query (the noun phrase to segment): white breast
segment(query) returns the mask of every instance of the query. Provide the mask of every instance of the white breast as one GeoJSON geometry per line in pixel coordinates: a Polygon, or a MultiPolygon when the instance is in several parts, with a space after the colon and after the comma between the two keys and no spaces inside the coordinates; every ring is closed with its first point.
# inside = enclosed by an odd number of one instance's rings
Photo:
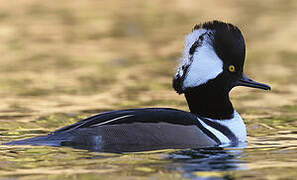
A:
{"type": "MultiPolygon", "coordinates": [[[[207,120],[221,125],[224,126],[230,130],[235,136],[239,143],[240,142],[245,142],[247,133],[246,132],[246,127],[242,119],[239,114],[235,111],[234,112],[234,116],[232,119],[224,120],[216,120],[207,118],[207,120]]],[[[231,143],[230,139],[219,130],[212,127],[208,125],[198,118],[199,122],[207,129],[213,133],[220,141],[222,144],[226,144],[231,143]]]]}
{"type": "Polygon", "coordinates": [[[244,122],[240,116],[238,112],[234,111],[234,117],[232,119],[228,120],[224,120],[217,122],[229,128],[234,134],[237,138],[239,142],[245,142],[246,140],[247,133],[246,131],[246,127],[244,123],[244,122]]]}

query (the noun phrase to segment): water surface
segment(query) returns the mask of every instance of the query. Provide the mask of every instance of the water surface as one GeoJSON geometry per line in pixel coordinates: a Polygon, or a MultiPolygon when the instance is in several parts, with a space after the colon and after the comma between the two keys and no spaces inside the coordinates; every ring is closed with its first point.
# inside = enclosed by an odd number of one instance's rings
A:
{"type": "Polygon", "coordinates": [[[117,154],[93,152],[86,150],[63,147],[0,146],[0,178],[5,179],[140,179],[294,179],[297,174],[297,70],[297,35],[296,14],[297,2],[293,0],[233,1],[226,1],[213,0],[205,2],[186,0],[139,1],[135,0],[121,1],[112,0],[90,1],[52,1],[44,2],[32,0],[1,2],[0,13],[0,50],[1,54],[0,67],[0,142],[4,142],[42,135],[91,115],[105,111],[141,107],[167,107],[188,110],[184,97],[176,94],[171,88],[171,81],[183,47],[183,36],[190,31],[194,24],[211,19],[219,19],[234,23],[242,30],[247,43],[246,73],[254,79],[272,85],[272,92],[267,92],[245,88],[237,88],[231,92],[232,102],[247,124],[248,142],[240,147],[172,150],[117,154]]]}

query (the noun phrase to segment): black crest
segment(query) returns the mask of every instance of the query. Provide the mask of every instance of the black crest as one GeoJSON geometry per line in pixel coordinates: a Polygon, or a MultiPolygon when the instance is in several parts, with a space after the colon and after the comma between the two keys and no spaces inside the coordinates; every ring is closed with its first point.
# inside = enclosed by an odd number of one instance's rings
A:
{"type": "Polygon", "coordinates": [[[214,20],[215,21],[206,22],[202,24],[195,25],[193,29],[193,31],[199,29],[204,29],[211,30],[213,33],[213,46],[215,50],[217,55],[224,61],[224,64],[235,64],[238,70],[238,68],[242,70],[245,57],[245,42],[241,32],[237,27],[229,23],[225,23],[220,21],[214,20]]]}

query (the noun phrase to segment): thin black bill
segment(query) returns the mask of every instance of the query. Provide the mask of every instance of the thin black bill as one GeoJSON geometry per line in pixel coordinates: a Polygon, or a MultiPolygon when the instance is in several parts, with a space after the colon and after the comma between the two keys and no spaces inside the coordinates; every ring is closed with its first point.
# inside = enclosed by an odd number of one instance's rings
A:
{"type": "Polygon", "coordinates": [[[271,87],[265,84],[254,81],[246,76],[245,74],[242,74],[242,76],[238,81],[236,85],[237,86],[245,86],[249,87],[262,89],[267,90],[271,90],[271,87]]]}

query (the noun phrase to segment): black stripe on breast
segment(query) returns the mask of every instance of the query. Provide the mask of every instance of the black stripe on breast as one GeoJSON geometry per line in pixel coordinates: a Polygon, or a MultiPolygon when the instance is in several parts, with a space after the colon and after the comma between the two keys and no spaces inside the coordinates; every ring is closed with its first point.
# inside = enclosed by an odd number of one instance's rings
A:
{"type": "Polygon", "coordinates": [[[199,117],[199,119],[200,119],[205,123],[215,129],[219,131],[223,134],[233,143],[237,143],[238,141],[238,140],[234,133],[227,127],[218,123],[214,122],[202,117],[199,117]]]}
{"type": "Polygon", "coordinates": [[[201,124],[199,120],[197,120],[196,126],[204,133],[218,144],[221,144],[221,142],[212,132],[207,129],[201,124]]]}

